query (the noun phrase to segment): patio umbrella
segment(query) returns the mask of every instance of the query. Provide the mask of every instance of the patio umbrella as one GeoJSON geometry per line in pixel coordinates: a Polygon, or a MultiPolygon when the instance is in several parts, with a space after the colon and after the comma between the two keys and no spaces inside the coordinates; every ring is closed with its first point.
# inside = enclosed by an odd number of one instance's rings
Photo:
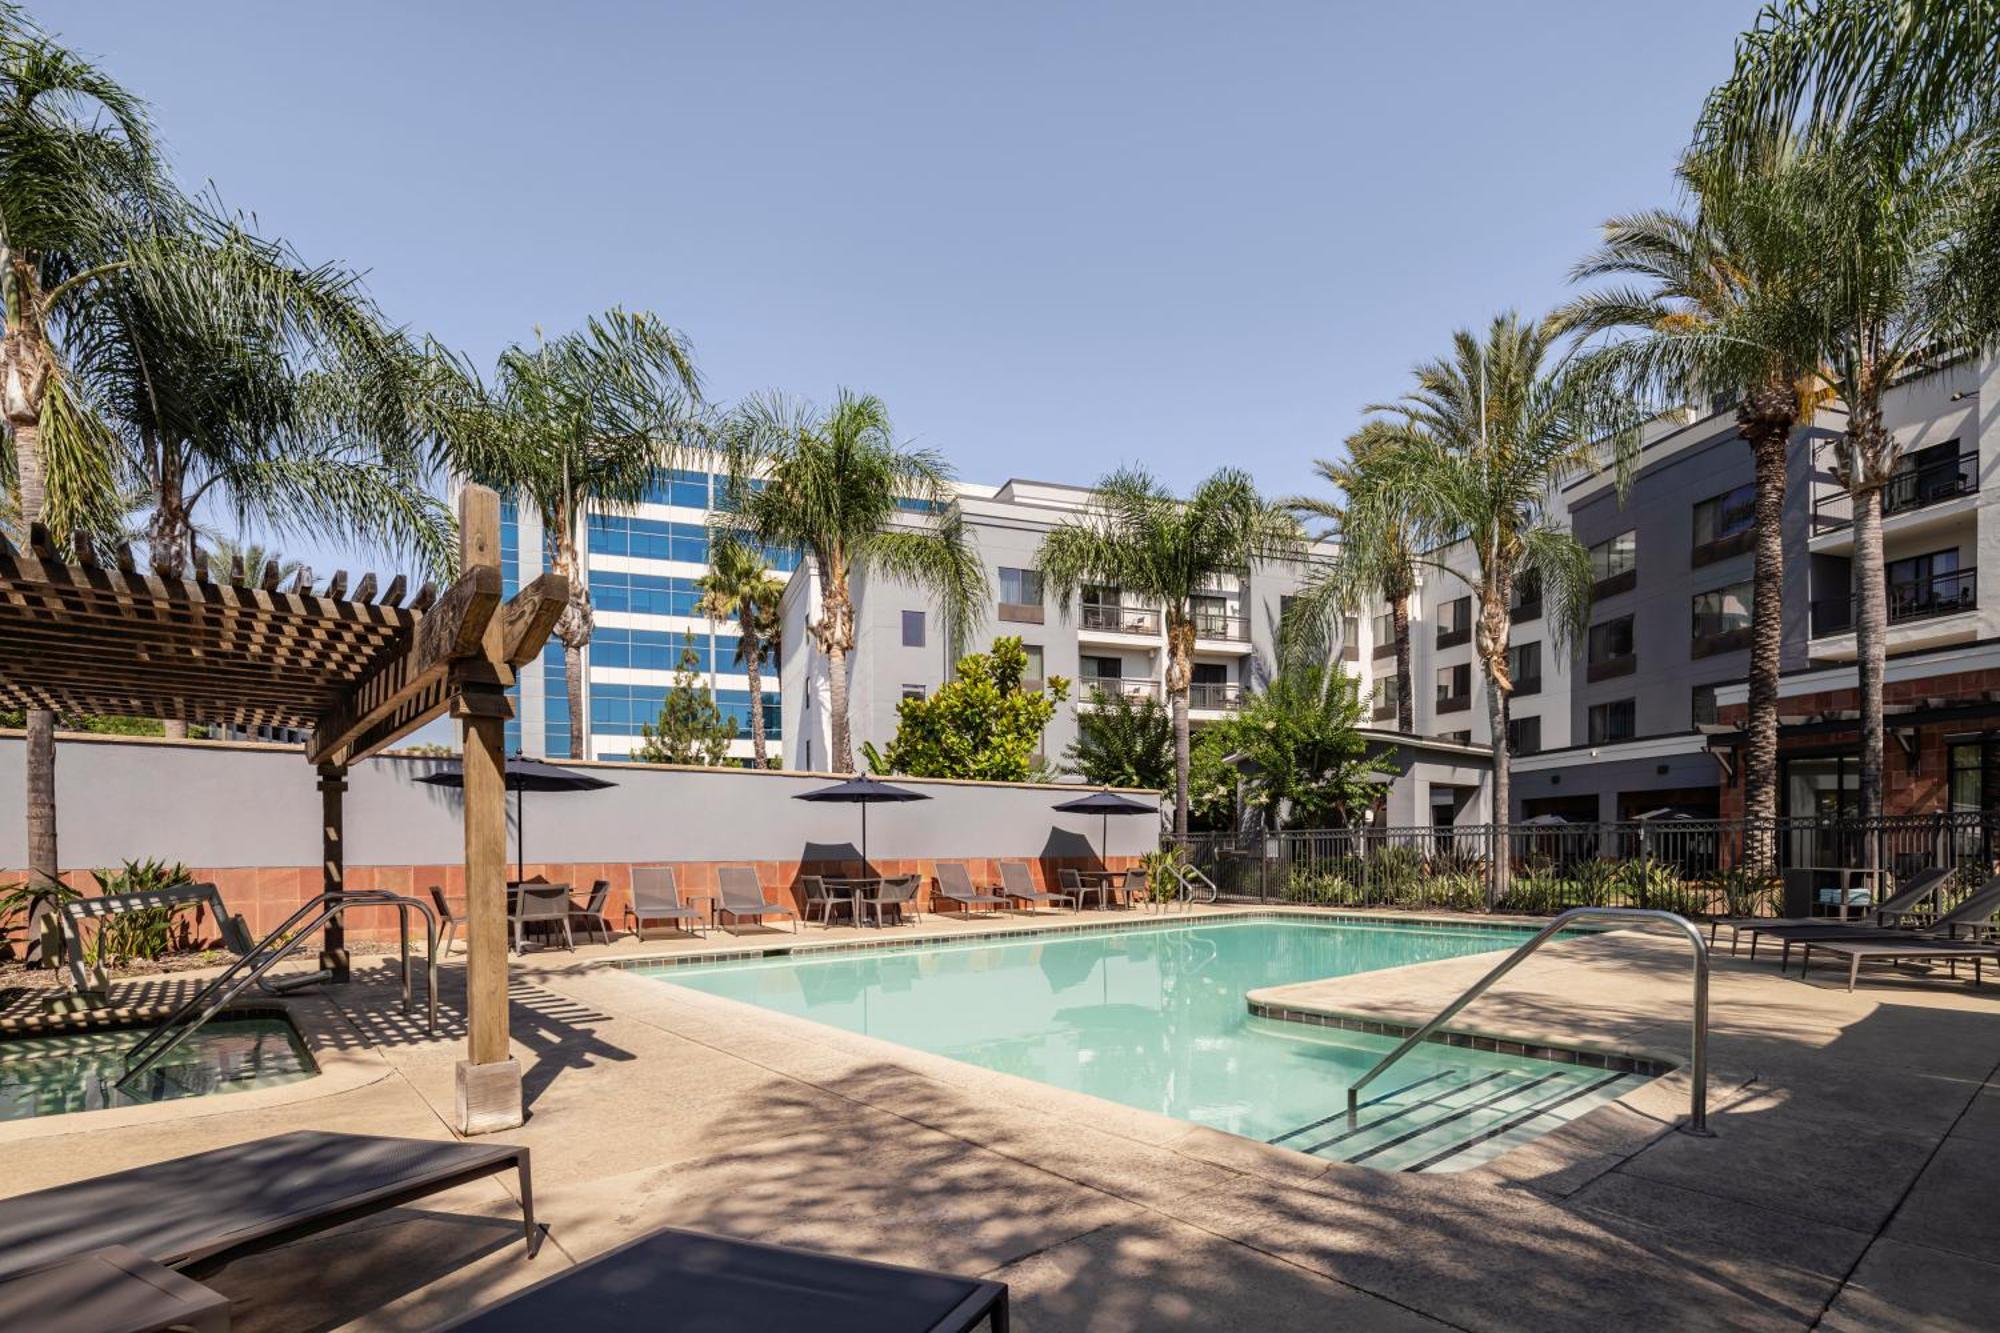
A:
{"type": "Polygon", "coordinates": [[[1158,808],[1111,792],[1106,788],[1088,796],[1059,803],[1052,808],[1057,812],[1101,815],[1100,861],[1103,862],[1108,850],[1108,817],[1115,815],[1125,816],[1147,814],[1158,815],[1158,808]]]}
{"type": "MultiPolygon", "coordinates": [[[[615,783],[554,765],[515,755],[505,760],[505,788],[516,793],[517,861],[517,881],[524,878],[524,833],[522,793],[529,791],[546,792],[574,792],[614,787],[615,783]]],[[[443,787],[462,788],[464,784],[462,763],[419,777],[418,781],[443,787]]]]}
{"type": "Polygon", "coordinates": [[[876,803],[898,803],[932,799],[928,795],[880,781],[869,775],[859,774],[836,785],[796,795],[794,799],[816,802],[849,803],[861,805],[861,858],[865,869],[867,862],[867,806],[876,803]]]}

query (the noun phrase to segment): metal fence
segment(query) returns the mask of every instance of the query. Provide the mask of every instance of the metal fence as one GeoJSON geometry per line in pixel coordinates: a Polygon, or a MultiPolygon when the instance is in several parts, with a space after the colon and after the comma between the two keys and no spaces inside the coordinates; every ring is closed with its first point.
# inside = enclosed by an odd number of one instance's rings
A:
{"type": "Polygon", "coordinates": [[[1194,833],[1180,844],[1189,860],[1216,881],[1224,900],[1546,913],[1582,906],[1662,908],[1691,915],[1752,915],[1780,910],[1785,883],[1810,891],[1815,903],[1862,905],[1917,870],[1939,865],[1954,869],[1953,889],[1963,892],[1993,873],[2000,850],[2000,815],[1972,812],[1861,821],[1790,819],[1770,823],[1669,819],[1591,823],[1551,822],[1300,830],[1263,834],[1194,833]]]}

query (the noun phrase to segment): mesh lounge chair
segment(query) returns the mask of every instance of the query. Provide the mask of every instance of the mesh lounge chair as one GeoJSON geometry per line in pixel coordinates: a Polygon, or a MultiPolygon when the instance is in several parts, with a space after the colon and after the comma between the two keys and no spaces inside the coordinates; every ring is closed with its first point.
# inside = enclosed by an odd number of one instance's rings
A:
{"type": "Polygon", "coordinates": [[[819,908],[821,924],[830,928],[832,915],[836,909],[844,911],[854,920],[854,898],[848,895],[834,895],[828,890],[823,875],[802,875],[801,882],[804,898],[804,919],[808,924],[812,921],[815,908],[819,908]]]}
{"type": "Polygon", "coordinates": [[[885,910],[895,915],[897,925],[903,924],[905,908],[913,921],[916,917],[916,902],[920,876],[908,875],[884,880],[875,895],[858,899],[863,913],[872,916],[877,927],[882,927],[885,910]]]}
{"type": "Polygon", "coordinates": [[[747,867],[723,867],[718,870],[718,897],[716,911],[718,918],[726,914],[740,921],[745,917],[755,917],[761,926],[764,917],[773,915],[791,918],[793,932],[797,930],[798,913],[791,906],[770,903],[766,901],[755,871],[747,867]]]}
{"type": "Polygon", "coordinates": [[[1819,938],[1801,941],[1803,951],[1801,977],[1805,975],[1815,949],[1847,959],[1850,967],[1847,990],[1854,991],[1862,961],[1928,961],[1949,960],[1955,977],[1958,959],[1969,957],[1973,963],[1973,986],[1983,985],[1982,963],[1987,960],[2000,960],[2000,947],[1961,940],[1941,939],[1871,937],[1857,940],[1819,938]]]}
{"type": "Polygon", "coordinates": [[[1141,868],[1130,868],[1126,870],[1121,888],[1128,906],[1141,902],[1150,902],[1152,896],[1150,884],[1145,870],[1141,868]]]}
{"type": "MultiPolygon", "coordinates": [[[[1941,887],[1953,872],[1948,868],[1930,868],[1916,872],[1905,880],[1904,887],[1872,912],[1875,926],[1895,924],[1897,919],[1920,911],[1922,903],[1941,887]]],[[[1714,918],[1710,922],[1710,944],[1714,944],[1718,930],[1726,928],[1732,931],[1732,954],[1741,935],[1780,927],[1840,924],[1824,918],[1796,917],[1779,918],[1765,917],[1714,918]]]]}
{"type": "Polygon", "coordinates": [[[1101,907],[1110,907],[1112,888],[1107,882],[1100,880],[1087,886],[1076,869],[1064,867],[1058,869],[1058,879],[1062,890],[1074,896],[1079,909],[1086,907],[1088,898],[1094,894],[1098,899],[1101,907]]]}
{"type": "Polygon", "coordinates": [[[1951,909],[1919,929],[1880,927],[1859,924],[1814,923],[1768,927],[1753,930],[1751,955],[1754,959],[1758,941],[1766,936],[1782,942],[1781,971],[1788,965],[1792,944],[1824,941],[1856,943],[1870,941],[1957,940],[1962,929],[1970,932],[1975,940],[1981,931],[1990,929],[1993,918],[2000,910],[2000,875],[1996,875],[1951,909]]]}
{"type": "Polygon", "coordinates": [[[510,1145],[298,1131],[108,1174],[0,1201],[0,1281],[42,1271],[84,1254],[120,1245],[168,1268],[266,1249],[508,1169],[518,1170],[524,1232],[531,1248],[535,1243],[529,1149],[510,1145]]]}
{"type": "Polygon", "coordinates": [[[571,921],[579,924],[608,944],[611,937],[612,929],[606,913],[611,886],[608,880],[599,879],[594,882],[587,904],[581,908],[572,907],[569,915],[571,921]]]}
{"type": "Polygon", "coordinates": [[[1002,892],[1009,898],[1028,904],[1031,908],[1040,903],[1065,904],[1074,909],[1077,903],[1076,895],[1068,892],[1045,892],[1035,888],[1030,868],[1025,864],[1017,862],[1003,862],[1000,867],[1003,884],[1002,892]]]}
{"type": "Polygon", "coordinates": [[[1009,898],[981,892],[973,886],[966,868],[962,863],[940,862],[936,867],[939,899],[959,904],[962,911],[969,913],[974,905],[985,904],[997,909],[1009,906],[1009,898]]]}
{"type": "Polygon", "coordinates": [[[632,870],[632,900],[625,914],[632,921],[635,934],[642,933],[647,921],[690,922],[689,933],[701,933],[702,916],[698,910],[685,906],[680,900],[674,868],[663,867],[639,867],[632,870]]]}

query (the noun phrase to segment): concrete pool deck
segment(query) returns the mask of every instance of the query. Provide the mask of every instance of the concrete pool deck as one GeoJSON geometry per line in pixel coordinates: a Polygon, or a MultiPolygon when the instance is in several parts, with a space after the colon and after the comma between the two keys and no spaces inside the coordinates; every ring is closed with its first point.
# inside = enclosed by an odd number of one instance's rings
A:
{"type": "MultiPolygon", "coordinates": [[[[532,1146],[547,1246],[524,1261],[511,1196],[491,1181],[224,1267],[210,1282],[235,1300],[237,1329],[421,1329],[659,1225],[674,1224],[994,1277],[1010,1283],[1020,1328],[1988,1328],[2000,1289],[2000,990],[1883,972],[1850,996],[1833,968],[1809,983],[1719,954],[1713,986],[1711,1140],[1672,1132],[1687,1090],[1676,1074],[1484,1167],[1452,1176],[1391,1175],[1313,1158],[677,987],[601,963],[645,955],[746,947],[748,937],[705,944],[622,943],[515,960],[513,1035],[526,1075],[530,1123],[501,1137],[532,1146]]],[[[446,1137],[460,1046],[458,968],[446,968],[447,1029],[435,1040],[397,1010],[392,969],[375,967],[366,982],[326,1000],[343,1047],[384,1074],[257,1106],[228,1097],[173,1104],[173,1116],[75,1126],[0,1146],[0,1193],[9,1194],[299,1127],[446,1137]]],[[[1688,989],[1684,942],[1624,933],[1551,945],[1473,1007],[1459,1027],[1684,1058],[1688,989]]],[[[1487,954],[1278,989],[1287,1004],[1421,1021],[1495,960],[1487,954]]],[[[964,937],[988,926],[927,922],[923,933],[964,937]]],[[[800,943],[873,936],[812,928],[800,943]]],[[[1052,917],[991,924],[1006,931],[1057,925],[1052,917]]],[[[783,931],[755,935],[756,947],[793,943],[783,931]]]]}

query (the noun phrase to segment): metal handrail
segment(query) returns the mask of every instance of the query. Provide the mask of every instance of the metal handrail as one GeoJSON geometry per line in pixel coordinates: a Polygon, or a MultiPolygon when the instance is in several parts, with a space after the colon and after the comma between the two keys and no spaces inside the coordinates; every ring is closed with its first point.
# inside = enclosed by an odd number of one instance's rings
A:
{"type": "Polygon", "coordinates": [[[1698,930],[1681,915],[1655,909],[1580,907],[1563,912],[1411,1035],[1348,1088],[1346,1119],[1350,1131],[1358,1127],[1358,1095],[1363,1088],[1426,1039],[1556,934],[1573,922],[1586,918],[1617,920],[1647,919],[1670,923],[1684,933],[1694,948],[1693,1005],[1690,1066],[1692,1081],[1690,1115],[1684,1131],[1694,1135],[1710,1136],[1706,1125],[1709,964],[1708,949],[1698,930]]]}
{"type": "Polygon", "coordinates": [[[353,907],[390,905],[397,907],[401,924],[403,1009],[408,1013],[412,1002],[409,961],[409,911],[413,908],[424,914],[427,934],[427,1035],[435,1036],[437,997],[437,919],[433,908],[417,899],[379,891],[324,893],[306,902],[287,919],[178,1008],[126,1053],[126,1070],[113,1086],[121,1088],[174,1050],[275,965],[287,957],[328,922],[353,907]],[[313,920],[285,938],[309,914],[313,920]],[[202,1012],[183,1026],[182,1020],[198,1009],[202,1012]]]}

